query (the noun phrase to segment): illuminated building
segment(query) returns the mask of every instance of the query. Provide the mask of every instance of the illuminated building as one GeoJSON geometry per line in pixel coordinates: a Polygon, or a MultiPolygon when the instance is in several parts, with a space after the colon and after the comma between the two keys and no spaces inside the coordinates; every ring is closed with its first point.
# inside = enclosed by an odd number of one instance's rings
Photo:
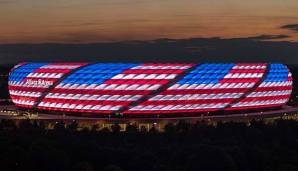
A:
{"type": "Polygon", "coordinates": [[[13,68],[9,76],[9,92],[13,101],[18,107],[48,111],[67,112],[76,114],[98,116],[115,115],[119,114],[125,116],[148,116],[152,115],[169,116],[181,116],[186,114],[199,115],[203,113],[207,113],[226,112],[280,107],[286,104],[290,97],[292,90],[292,78],[291,74],[286,66],[282,64],[264,64],[260,63],[254,64],[236,63],[238,64],[222,64],[204,63],[200,64],[148,63],[143,64],[131,63],[39,63],[21,63],[13,68]]]}

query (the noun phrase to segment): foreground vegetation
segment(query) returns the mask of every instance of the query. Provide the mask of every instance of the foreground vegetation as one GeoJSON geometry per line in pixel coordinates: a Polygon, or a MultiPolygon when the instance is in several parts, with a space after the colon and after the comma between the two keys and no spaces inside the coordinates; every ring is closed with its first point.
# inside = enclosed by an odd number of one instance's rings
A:
{"type": "Polygon", "coordinates": [[[2,120],[0,123],[0,162],[1,170],[7,171],[12,170],[69,171],[98,171],[102,170],[107,171],[186,171],[198,170],[261,171],[269,171],[298,170],[298,122],[291,120],[278,120],[273,123],[265,124],[261,121],[253,121],[248,125],[244,123],[219,123],[215,126],[209,125],[205,123],[198,123],[193,125],[183,122],[173,125],[170,124],[166,126],[165,132],[161,133],[157,132],[154,128],[147,132],[144,130],[138,130],[133,126],[128,126],[126,132],[120,132],[119,125],[114,125],[111,130],[105,129],[98,131],[94,129],[90,130],[84,129],[78,132],[76,123],[65,126],[62,122],[56,124],[54,130],[46,130],[43,122],[23,121],[17,125],[11,120],[2,120]]]}

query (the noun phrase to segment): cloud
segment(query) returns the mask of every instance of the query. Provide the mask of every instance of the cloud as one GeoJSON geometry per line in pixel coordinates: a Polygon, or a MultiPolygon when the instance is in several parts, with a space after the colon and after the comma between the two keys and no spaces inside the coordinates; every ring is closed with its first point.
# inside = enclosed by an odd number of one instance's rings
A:
{"type": "Polygon", "coordinates": [[[280,27],[283,29],[288,29],[289,30],[298,31],[298,24],[287,24],[289,25],[284,25],[280,27]]]}
{"type": "Polygon", "coordinates": [[[105,40],[109,38],[106,36],[95,31],[83,31],[79,32],[75,32],[63,33],[57,37],[52,39],[53,42],[68,42],[77,43],[84,42],[83,40],[87,39],[92,41],[105,40]]]}
{"type": "Polygon", "coordinates": [[[248,39],[261,40],[270,40],[283,39],[291,37],[287,35],[269,35],[263,34],[265,35],[261,35],[253,37],[248,37],[248,39]]]}
{"type": "Polygon", "coordinates": [[[97,43],[81,44],[80,39],[85,36],[99,38],[104,35],[98,35],[91,32],[88,32],[79,34],[75,33],[64,35],[64,39],[71,39],[75,44],[20,44],[0,45],[0,63],[14,63],[28,61],[35,61],[39,62],[46,61],[69,61],[73,62],[77,61],[102,62],[188,62],[194,63],[207,62],[272,62],[291,63],[293,64],[298,63],[298,43],[294,42],[278,41],[279,40],[270,41],[272,39],[281,38],[286,35],[262,35],[254,37],[229,39],[215,38],[201,38],[179,39],[159,39],[152,41],[129,41],[109,43],[97,43]],[[269,41],[261,41],[263,40],[269,40],[269,41]]]}

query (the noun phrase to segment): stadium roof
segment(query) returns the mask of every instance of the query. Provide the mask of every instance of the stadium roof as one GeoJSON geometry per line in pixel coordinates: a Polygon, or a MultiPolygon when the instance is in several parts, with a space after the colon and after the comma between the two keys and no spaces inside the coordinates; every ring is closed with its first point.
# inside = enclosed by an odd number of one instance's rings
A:
{"type": "Polygon", "coordinates": [[[291,74],[286,66],[282,64],[273,64],[253,63],[247,64],[243,63],[233,64],[219,64],[205,63],[201,64],[151,63],[140,64],[130,63],[98,63],[94,64],[84,63],[21,63],[13,68],[9,76],[9,92],[13,101],[17,106],[25,108],[70,112],[91,113],[96,115],[120,113],[131,115],[196,113],[204,112],[225,111],[264,108],[280,107],[287,103],[292,91],[292,78],[291,74]]]}

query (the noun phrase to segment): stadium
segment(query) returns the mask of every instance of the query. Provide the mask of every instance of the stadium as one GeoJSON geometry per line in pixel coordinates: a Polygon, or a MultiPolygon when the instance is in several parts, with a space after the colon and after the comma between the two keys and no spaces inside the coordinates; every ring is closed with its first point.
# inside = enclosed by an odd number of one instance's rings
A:
{"type": "Polygon", "coordinates": [[[203,116],[222,116],[241,113],[248,113],[279,109],[286,105],[290,98],[292,91],[292,75],[286,65],[280,64],[250,63],[213,63],[191,64],[162,63],[47,63],[22,63],[15,66],[9,74],[8,83],[9,93],[13,103],[21,109],[25,110],[40,111],[51,114],[90,117],[115,117],[142,118],[169,117],[173,118],[203,116]]]}

